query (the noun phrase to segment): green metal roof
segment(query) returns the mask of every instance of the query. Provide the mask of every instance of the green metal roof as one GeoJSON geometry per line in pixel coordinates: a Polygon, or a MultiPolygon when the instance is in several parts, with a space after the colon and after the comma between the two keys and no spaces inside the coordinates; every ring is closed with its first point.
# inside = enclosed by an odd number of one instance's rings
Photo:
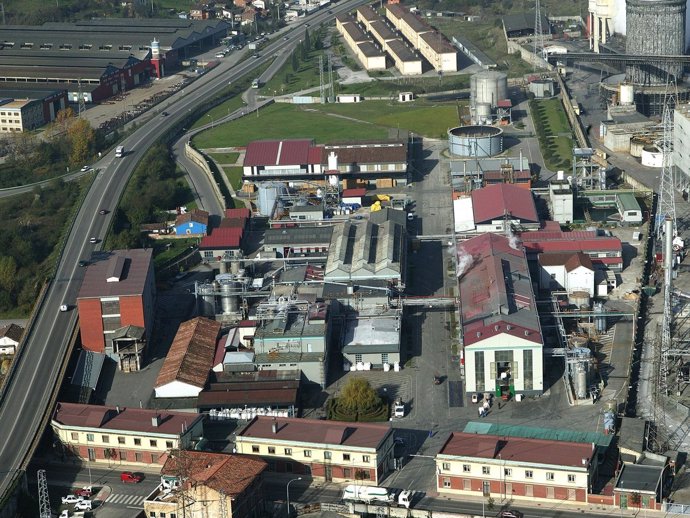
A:
{"type": "Polygon", "coordinates": [[[624,211],[634,210],[641,211],[640,206],[633,194],[626,193],[618,194],[618,199],[624,211]]]}
{"type": "Polygon", "coordinates": [[[595,432],[587,432],[572,430],[544,428],[483,422],[478,422],[470,421],[462,432],[471,433],[493,435],[501,435],[509,437],[517,437],[570,442],[583,443],[594,443],[597,447],[606,449],[610,446],[613,436],[595,432]]]}

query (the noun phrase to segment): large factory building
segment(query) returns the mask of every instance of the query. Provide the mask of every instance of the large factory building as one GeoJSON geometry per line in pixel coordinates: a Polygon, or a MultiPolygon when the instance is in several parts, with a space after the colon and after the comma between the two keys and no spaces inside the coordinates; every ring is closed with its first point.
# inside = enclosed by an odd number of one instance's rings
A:
{"type": "Polygon", "coordinates": [[[178,68],[182,59],[215,45],[227,32],[229,24],[223,20],[141,19],[113,19],[88,20],[72,23],[49,22],[39,26],[0,26],[0,90],[14,88],[19,84],[31,84],[37,87],[49,85],[57,90],[67,90],[70,102],[78,102],[80,91],[85,102],[97,102],[146,82],[151,78],[163,77],[167,71],[178,68]]]}

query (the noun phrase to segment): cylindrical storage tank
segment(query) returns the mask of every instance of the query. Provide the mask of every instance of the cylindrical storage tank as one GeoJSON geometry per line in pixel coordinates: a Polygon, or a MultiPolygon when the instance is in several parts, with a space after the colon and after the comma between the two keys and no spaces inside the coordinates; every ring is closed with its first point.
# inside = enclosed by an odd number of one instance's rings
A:
{"type": "Polygon", "coordinates": [[[259,185],[257,197],[257,204],[259,212],[263,216],[272,217],[274,208],[275,208],[278,195],[277,188],[273,186],[265,186],[259,185]]]}
{"type": "Polygon", "coordinates": [[[642,150],[640,157],[641,161],[641,164],[648,167],[659,168],[663,166],[663,155],[662,151],[655,146],[645,146],[642,150]]]}
{"type": "Polygon", "coordinates": [[[622,83],[619,90],[620,92],[620,105],[632,105],[634,102],[634,88],[632,84],[626,83],[622,83]]]}
{"type": "Polygon", "coordinates": [[[475,106],[475,124],[485,124],[491,122],[491,116],[492,108],[490,103],[477,103],[475,106]]]}
{"type": "Polygon", "coordinates": [[[492,107],[497,106],[498,100],[508,99],[507,74],[500,72],[487,70],[481,71],[471,76],[470,81],[470,99],[471,105],[475,106],[482,103],[487,103],[492,107]]]}
{"type": "Polygon", "coordinates": [[[647,145],[647,140],[637,137],[633,137],[630,142],[630,155],[637,158],[640,158],[642,153],[643,148],[647,145]]]}
{"type": "Polygon", "coordinates": [[[583,399],[587,397],[587,391],[588,387],[587,380],[587,365],[582,362],[577,364],[576,370],[575,383],[576,395],[578,399],[583,399]]]}
{"type": "Polygon", "coordinates": [[[579,308],[585,307],[588,308],[590,307],[590,296],[588,292],[584,291],[574,291],[568,295],[569,303],[579,308]]]}
{"type": "Polygon", "coordinates": [[[605,333],[607,329],[607,317],[605,316],[606,310],[603,304],[599,303],[594,305],[594,312],[598,314],[598,316],[595,316],[594,322],[595,324],[595,328],[598,333],[605,333]]]}
{"type": "Polygon", "coordinates": [[[495,127],[483,125],[474,125],[472,126],[462,126],[450,129],[448,133],[450,151],[453,155],[469,157],[487,157],[494,156],[501,153],[503,149],[503,133],[502,129],[495,127]]]}
{"type": "MultiPolygon", "coordinates": [[[[686,0],[626,0],[626,55],[649,55],[653,56],[676,55],[683,55],[685,51],[685,34],[686,0]]],[[[684,66],[680,63],[666,64],[647,63],[626,66],[626,78],[630,83],[647,85],[666,84],[668,74],[679,77],[684,66]]]]}
{"type": "Polygon", "coordinates": [[[239,306],[238,302],[238,298],[235,294],[237,290],[237,284],[233,281],[221,283],[220,287],[221,295],[221,306],[223,314],[233,314],[237,312],[239,306]]]}
{"type": "Polygon", "coordinates": [[[207,317],[214,317],[216,313],[215,297],[214,292],[215,288],[213,282],[208,284],[203,284],[198,286],[198,300],[199,315],[207,317]]]}

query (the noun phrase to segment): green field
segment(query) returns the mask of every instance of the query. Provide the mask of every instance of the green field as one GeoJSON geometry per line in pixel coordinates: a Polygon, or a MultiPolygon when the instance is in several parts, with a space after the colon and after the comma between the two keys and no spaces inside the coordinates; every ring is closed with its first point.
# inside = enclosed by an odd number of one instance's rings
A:
{"type": "Polygon", "coordinates": [[[154,265],[157,269],[179,256],[184,255],[189,249],[189,248],[197,243],[198,239],[194,238],[189,238],[187,239],[169,239],[153,240],[154,261],[154,265]]]}
{"type": "Polygon", "coordinates": [[[303,60],[297,48],[299,66],[296,72],[292,66],[292,59],[288,58],[285,63],[274,75],[268,82],[261,87],[260,91],[262,95],[269,96],[279,95],[296,92],[318,86],[320,78],[318,64],[319,66],[319,56],[324,55],[323,50],[314,50],[310,51],[306,60],[303,60]]]}
{"type": "Polygon", "coordinates": [[[233,152],[229,152],[227,153],[209,153],[209,156],[213,158],[217,163],[222,165],[227,164],[235,164],[239,157],[239,153],[233,152]]]}
{"type": "Polygon", "coordinates": [[[563,170],[569,170],[571,166],[572,149],[574,144],[572,133],[560,98],[551,98],[553,99],[535,100],[530,101],[530,109],[532,117],[539,140],[546,167],[552,171],[563,170]]]}
{"type": "Polygon", "coordinates": [[[346,140],[354,138],[369,139],[385,138],[387,134],[386,129],[375,125],[340,119],[319,113],[310,108],[287,104],[274,104],[258,111],[257,116],[253,114],[205,131],[194,137],[195,147],[202,149],[212,147],[245,146],[252,141],[260,139],[299,138],[313,138],[318,142],[337,140],[346,140]]]}
{"type": "Polygon", "coordinates": [[[244,101],[242,99],[240,94],[236,94],[236,95],[219,105],[206,112],[203,116],[196,120],[190,129],[194,129],[196,128],[217,120],[222,117],[226,116],[245,105],[244,101]]]}
{"type": "Polygon", "coordinates": [[[238,190],[242,187],[242,178],[243,168],[240,166],[230,166],[226,167],[223,167],[224,173],[232,185],[233,189],[238,190]]]}
{"type": "Polygon", "coordinates": [[[458,75],[446,75],[439,77],[399,77],[395,79],[376,79],[369,82],[343,85],[339,84],[336,89],[336,93],[345,93],[375,96],[386,96],[397,97],[398,92],[411,92],[419,94],[453,90],[461,90],[469,88],[469,75],[462,74],[458,75]]]}

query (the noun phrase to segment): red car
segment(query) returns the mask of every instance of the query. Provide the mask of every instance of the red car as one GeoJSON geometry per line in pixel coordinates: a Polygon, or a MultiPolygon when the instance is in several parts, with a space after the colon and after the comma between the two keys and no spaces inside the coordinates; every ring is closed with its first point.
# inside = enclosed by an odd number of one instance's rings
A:
{"type": "Polygon", "coordinates": [[[90,487],[85,487],[77,489],[73,493],[77,496],[81,496],[87,498],[91,497],[92,493],[92,488],[90,487]]]}
{"type": "Polygon", "coordinates": [[[121,475],[121,481],[124,483],[140,483],[143,477],[141,475],[131,472],[122,472],[121,475]]]}

